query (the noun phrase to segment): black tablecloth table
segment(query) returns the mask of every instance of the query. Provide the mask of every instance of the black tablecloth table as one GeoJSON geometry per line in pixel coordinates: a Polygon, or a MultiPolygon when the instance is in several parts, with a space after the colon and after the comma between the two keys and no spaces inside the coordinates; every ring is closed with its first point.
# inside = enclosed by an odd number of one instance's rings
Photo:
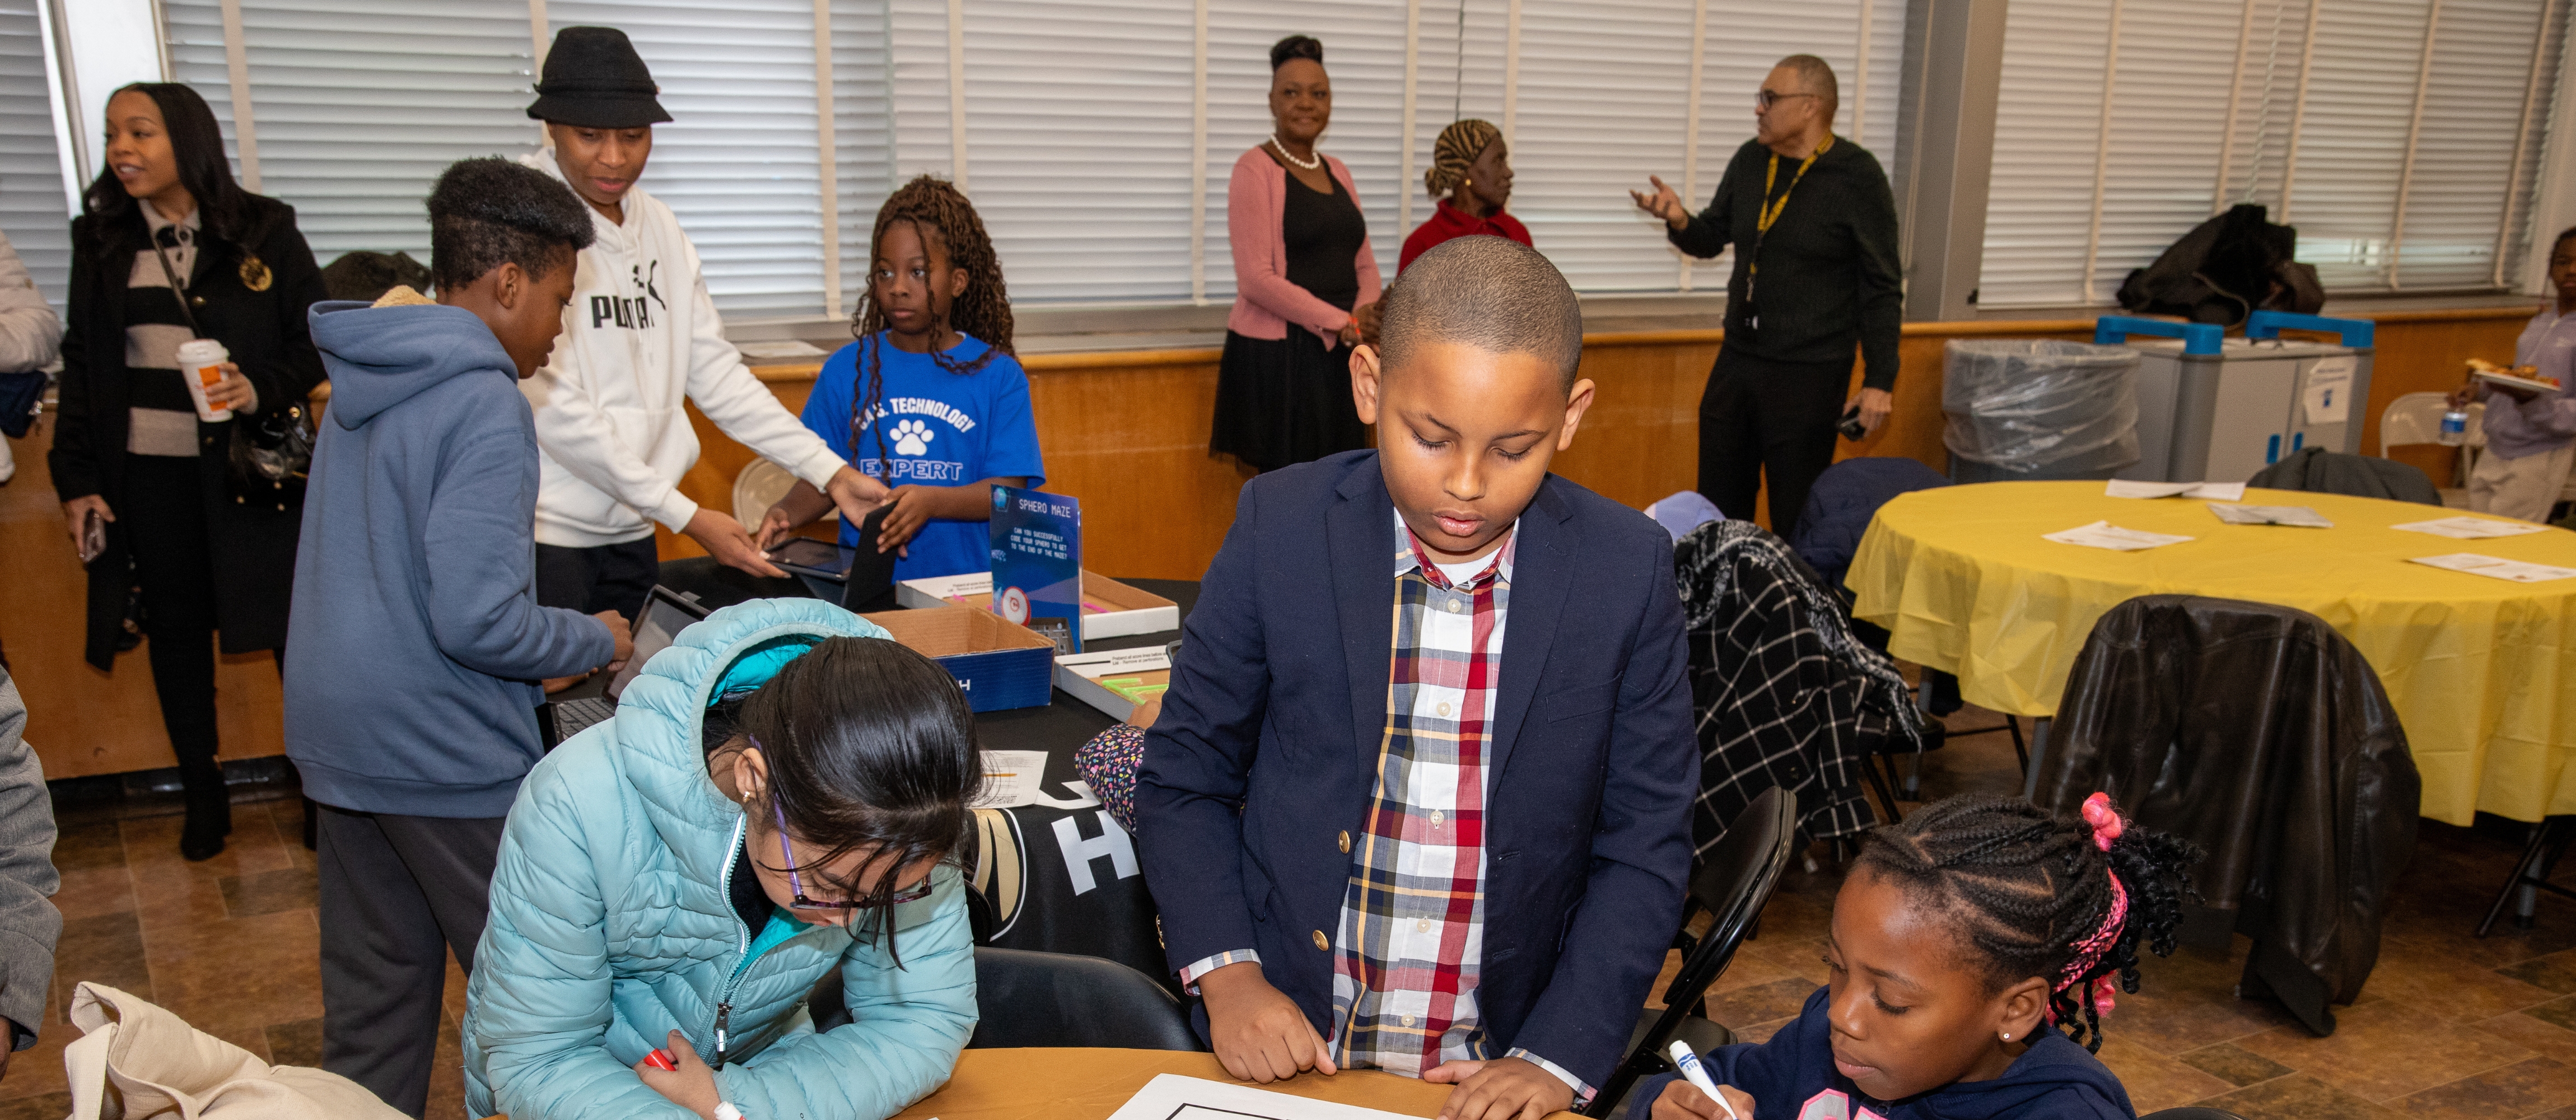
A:
{"type": "MultiPolygon", "coordinates": [[[[1170,984],[1176,983],[1164,958],[1153,904],[1141,876],[1133,841],[1098,802],[1065,784],[1080,780],[1073,756],[1083,744],[1117,721],[1057,688],[1048,706],[980,713],[974,721],[981,749],[1043,751],[1048,756],[1043,793],[1055,803],[978,811],[975,849],[965,854],[971,878],[992,908],[993,930],[988,943],[1001,947],[1089,955],[1117,961],[1170,984]]],[[[1130,579],[1121,581],[1177,602],[1185,619],[1197,596],[1198,582],[1130,579]]],[[[1086,642],[1086,651],[1161,646],[1179,637],[1175,630],[1086,642]]]]}

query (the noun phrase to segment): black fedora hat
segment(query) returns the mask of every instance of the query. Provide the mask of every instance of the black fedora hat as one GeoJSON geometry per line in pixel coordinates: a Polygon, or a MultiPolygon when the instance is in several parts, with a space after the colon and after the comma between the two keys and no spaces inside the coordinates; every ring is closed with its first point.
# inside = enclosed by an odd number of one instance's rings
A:
{"type": "Polygon", "coordinates": [[[615,28],[575,26],[559,30],[545,60],[540,82],[534,87],[541,96],[527,108],[528,117],[585,128],[634,128],[673,120],[656,99],[658,88],[625,33],[615,28]]]}

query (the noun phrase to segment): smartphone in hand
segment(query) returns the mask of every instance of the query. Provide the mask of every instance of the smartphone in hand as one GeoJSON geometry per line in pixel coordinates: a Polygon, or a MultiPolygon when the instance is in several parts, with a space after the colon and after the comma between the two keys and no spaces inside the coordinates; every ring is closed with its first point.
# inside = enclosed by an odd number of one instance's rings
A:
{"type": "Polygon", "coordinates": [[[1855,403],[1842,414],[1836,426],[1837,430],[1844,438],[1857,441],[1866,436],[1866,430],[1859,418],[1859,406],[1855,403]]]}
{"type": "Polygon", "coordinates": [[[78,554],[83,565],[93,561],[104,552],[106,546],[104,520],[97,509],[85,510],[78,554]]]}

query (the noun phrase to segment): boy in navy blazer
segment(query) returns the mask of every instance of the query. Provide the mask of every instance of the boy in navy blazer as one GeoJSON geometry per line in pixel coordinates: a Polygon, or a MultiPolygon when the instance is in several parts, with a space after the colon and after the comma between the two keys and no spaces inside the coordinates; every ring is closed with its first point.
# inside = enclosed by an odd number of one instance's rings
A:
{"type": "Polygon", "coordinates": [[[1362,346],[1351,361],[1355,403],[1380,445],[1263,475],[1243,487],[1236,519],[1207,576],[1136,778],[1137,838],[1173,968],[1204,997],[1204,1030],[1229,1072],[1255,1082],[1366,1066],[1459,1085],[1442,1114],[1448,1120],[1531,1120],[1587,1099],[1615,1068],[1678,922],[1691,859],[1688,812],[1698,778],[1683,629],[1668,534],[1648,518],[1548,473],[1553,454],[1570,446],[1594,385],[1575,379],[1582,325],[1573,291],[1542,255],[1502,238],[1451,240],[1419,257],[1385,296],[1381,350],[1362,346]]]}

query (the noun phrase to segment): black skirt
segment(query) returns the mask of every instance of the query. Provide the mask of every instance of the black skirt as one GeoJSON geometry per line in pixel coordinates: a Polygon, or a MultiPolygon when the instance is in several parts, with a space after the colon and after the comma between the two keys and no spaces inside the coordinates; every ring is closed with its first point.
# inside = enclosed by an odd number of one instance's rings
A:
{"type": "Polygon", "coordinates": [[[1350,346],[1327,347],[1310,331],[1291,325],[1285,338],[1277,340],[1252,339],[1229,330],[1220,363],[1210,443],[1211,452],[1231,455],[1263,472],[1369,446],[1367,429],[1357,418],[1349,375],[1350,346]]]}

